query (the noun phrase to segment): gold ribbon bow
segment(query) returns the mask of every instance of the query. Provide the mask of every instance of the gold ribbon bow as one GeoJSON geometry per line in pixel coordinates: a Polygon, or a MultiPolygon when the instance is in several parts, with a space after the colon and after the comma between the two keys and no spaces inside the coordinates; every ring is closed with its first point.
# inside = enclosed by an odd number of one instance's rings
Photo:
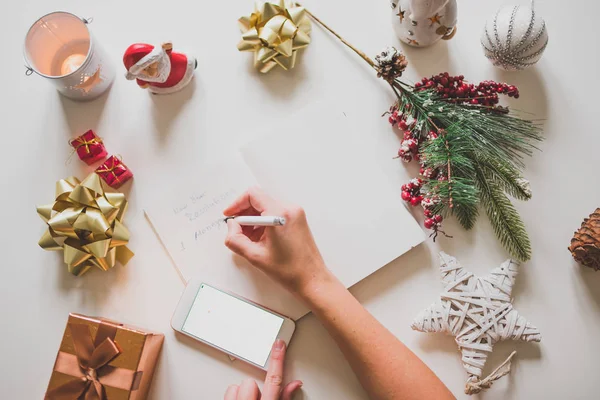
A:
{"type": "Polygon", "coordinates": [[[268,72],[278,64],[285,70],[293,68],[296,60],[297,50],[308,46],[310,42],[311,23],[303,7],[298,6],[286,0],[279,0],[279,2],[259,1],[255,2],[255,10],[250,16],[240,17],[239,22],[242,33],[242,41],[237,45],[239,51],[254,51],[254,65],[263,73],[268,72]]]}
{"type": "Polygon", "coordinates": [[[94,342],[89,327],[83,324],[68,323],[68,325],[73,341],[75,354],[59,352],[54,368],[55,371],[72,376],[76,378],[52,390],[46,394],[45,400],[71,400],[75,399],[90,400],[106,400],[106,395],[104,389],[104,385],[130,391],[136,379],[136,371],[106,365],[122,352],[114,341],[117,330],[116,326],[103,322],[99,326],[94,342]]]}
{"type": "Polygon", "coordinates": [[[113,267],[118,260],[124,266],[134,254],[126,247],[131,234],[121,222],[127,207],[127,201],[123,193],[105,193],[100,178],[96,173],[92,173],[81,182],[77,178],[72,177],[58,181],[56,185],[56,194],[54,203],[37,207],[37,211],[40,216],[47,224],[48,228],[39,241],[39,245],[46,250],[57,251],[64,250],[64,262],[68,265],[68,271],[77,276],[84,275],[93,265],[105,271],[113,267]]]}

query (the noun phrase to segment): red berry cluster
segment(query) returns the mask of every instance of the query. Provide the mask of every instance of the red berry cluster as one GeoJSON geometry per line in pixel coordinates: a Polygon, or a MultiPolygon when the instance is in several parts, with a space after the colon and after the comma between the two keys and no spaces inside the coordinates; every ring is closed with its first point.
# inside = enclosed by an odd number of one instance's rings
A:
{"type": "Polygon", "coordinates": [[[499,98],[498,94],[506,94],[510,97],[519,98],[519,92],[517,87],[503,83],[499,83],[489,80],[481,82],[477,85],[464,83],[464,75],[450,76],[446,71],[430,78],[425,78],[415,84],[415,89],[418,91],[430,89],[434,89],[443,98],[455,103],[467,103],[475,105],[481,104],[485,106],[494,107],[499,103],[499,98]]]}
{"type": "Polygon", "coordinates": [[[397,104],[390,108],[389,114],[390,114],[388,119],[391,125],[398,127],[403,133],[403,139],[397,156],[406,162],[410,162],[413,158],[418,160],[419,158],[418,149],[420,141],[420,132],[415,131],[415,120],[407,121],[407,114],[399,113],[397,104]]]}
{"type": "Polygon", "coordinates": [[[413,206],[417,206],[421,204],[423,197],[421,194],[421,189],[423,184],[422,180],[417,178],[413,178],[406,184],[402,185],[402,192],[401,196],[403,200],[409,202],[413,206]]]}
{"type": "Polygon", "coordinates": [[[417,178],[413,178],[406,184],[402,185],[402,192],[401,196],[404,201],[408,202],[413,206],[423,205],[424,210],[424,214],[426,218],[424,222],[425,228],[434,230],[436,233],[441,225],[443,218],[441,215],[434,215],[432,209],[434,205],[438,203],[438,200],[434,197],[424,197],[421,191],[423,185],[423,181],[417,178]]]}

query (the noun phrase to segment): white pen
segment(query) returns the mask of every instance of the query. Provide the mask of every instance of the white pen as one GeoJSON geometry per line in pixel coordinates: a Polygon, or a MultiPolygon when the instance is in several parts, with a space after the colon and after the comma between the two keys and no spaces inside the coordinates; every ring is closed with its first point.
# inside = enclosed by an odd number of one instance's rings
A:
{"type": "Polygon", "coordinates": [[[230,219],[234,219],[237,223],[243,226],[281,226],[285,225],[285,218],[277,216],[234,216],[232,217],[226,217],[225,222],[230,219]]]}

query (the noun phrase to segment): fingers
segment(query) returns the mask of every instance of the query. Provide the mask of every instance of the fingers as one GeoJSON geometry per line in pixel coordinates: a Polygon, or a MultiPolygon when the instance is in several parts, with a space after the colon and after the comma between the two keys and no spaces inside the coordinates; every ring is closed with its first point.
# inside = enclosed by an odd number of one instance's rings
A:
{"type": "Polygon", "coordinates": [[[270,206],[274,204],[274,200],[263,192],[260,188],[252,187],[242,195],[235,200],[231,205],[226,208],[222,213],[226,216],[230,216],[237,215],[250,208],[255,209],[258,213],[262,213],[264,211],[270,206]]]}
{"type": "Polygon", "coordinates": [[[282,339],[277,339],[274,344],[271,351],[270,360],[265,381],[262,400],[278,400],[281,392],[283,379],[283,372],[286,348],[285,347],[285,343],[282,339]]]}
{"type": "Polygon", "coordinates": [[[250,240],[254,242],[258,242],[261,238],[265,230],[265,227],[264,227],[242,226],[242,230],[243,232],[250,240]]]}
{"type": "Polygon", "coordinates": [[[224,396],[224,400],[237,400],[238,396],[239,386],[237,385],[230,385],[227,389],[224,396]]]}
{"type": "Polygon", "coordinates": [[[303,382],[299,380],[295,380],[295,381],[290,382],[284,387],[282,391],[280,400],[292,400],[293,393],[297,390],[301,388],[303,384],[303,382]]]}
{"type": "Polygon", "coordinates": [[[255,258],[257,245],[248,237],[244,233],[241,227],[235,220],[231,219],[227,221],[228,233],[225,239],[225,245],[233,252],[251,261],[255,258]]]}
{"type": "Polygon", "coordinates": [[[256,400],[260,399],[260,391],[256,383],[253,379],[247,379],[242,382],[239,388],[237,400],[256,400]]]}

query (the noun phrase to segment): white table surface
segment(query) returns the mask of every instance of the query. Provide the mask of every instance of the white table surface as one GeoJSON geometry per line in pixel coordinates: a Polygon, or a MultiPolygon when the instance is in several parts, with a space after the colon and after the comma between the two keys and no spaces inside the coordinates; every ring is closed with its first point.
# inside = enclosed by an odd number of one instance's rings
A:
{"type": "MultiPolygon", "coordinates": [[[[39,399],[43,396],[69,312],[103,316],[166,333],[166,340],[151,391],[151,399],[219,399],[228,385],[249,377],[264,378],[259,372],[216,351],[176,337],[168,323],[183,287],[143,216],[144,199],[160,195],[162,185],[176,175],[187,172],[191,164],[219,160],[260,133],[254,127],[270,128],[294,122],[294,111],[318,100],[327,108],[337,106],[360,121],[362,130],[376,143],[390,179],[399,187],[416,169],[391,160],[400,143],[382,115],[394,98],[390,91],[362,61],[316,25],[312,42],[292,72],[276,70],[262,77],[252,69],[250,53],[237,53],[237,18],[252,11],[251,0],[211,1],[128,2],[109,0],[96,2],[21,0],[4,12],[0,29],[4,51],[0,69],[3,79],[1,128],[4,143],[1,159],[2,231],[0,295],[1,327],[0,397],[7,399],[39,399]],[[137,254],[126,268],[119,266],[107,273],[93,271],[79,279],[68,274],[59,255],[42,251],[36,244],[45,226],[35,213],[35,205],[52,201],[55,180],[72,175],[85,176],[90,169],[76,159],[65,165],[70,152],[66,139],[93,127],[104,139],[111,153],[121,154],[135,175],[134,183],[125,187],[131,204],[125,221],[132,234],[131,247],[137,254]],[[27,28],[41,14],[60,9],[95,18],[91,28],[119,71],[111,91],[92,103],[75,103],[62,97],[39,76],[25,77],[20,51],[27,28]],[[125,80],[121,56],[132,42],[156,43],[168,39],[199,56],[195,83],[177,95],[154,97],[125,80]]],[[[458,33],[454,39],[420,51],[404,47],[410,61],[407,80],[444,71],[467,76],[473,83],[490,78],[519,86],[522,98],[510,104],[546,119],[543,150],[527,161],[526,173],[535,196],[528,203],[516,203],[531,236],[534,258],[522,267],[514,293],[516,309],[538,326],[543,335],[542,343],[505,342],[497,345],[485,371],[488,373],[514,349],[518,351],[510,376],[498,381],[481,399],[597,399],[597,375],[600,364],[600,274],[576,265],[566,248],[581,220],[599,206],[598,163],[598,47],[591,41],[597,37],[598,4],[582,1],[537,1],[538,14],[546,17],[551,41],[539,65],[527,71],[507,74],[493,68],[483,55],[478,39],[485,21],[503,1],[460,0],[458,33]]],[[[416,313],[434,301],[441,290],[436,253],[440,248],[454,255],[475,272],[484,274],[507,257],[484,216],[471,233],[464,232],[452,221],[444,226],[455,238],[422,245],[353,287],[352,292],[377,318],[416,352],[460,399],[466,378],[453,338],[412,332],[409,325],[416,313]]],[[[304,380],[303,399],[365,399],[365,394],[331,338],[312,314],[299,321],[286,364],[286,377],[304,380]]],[[[388,1],[308,1],[311,10],[371,56],[387,45],[399,45],[391,27],[388,1]]],[[[332,162],[337,149],[331,149],[332,162]]]]}

